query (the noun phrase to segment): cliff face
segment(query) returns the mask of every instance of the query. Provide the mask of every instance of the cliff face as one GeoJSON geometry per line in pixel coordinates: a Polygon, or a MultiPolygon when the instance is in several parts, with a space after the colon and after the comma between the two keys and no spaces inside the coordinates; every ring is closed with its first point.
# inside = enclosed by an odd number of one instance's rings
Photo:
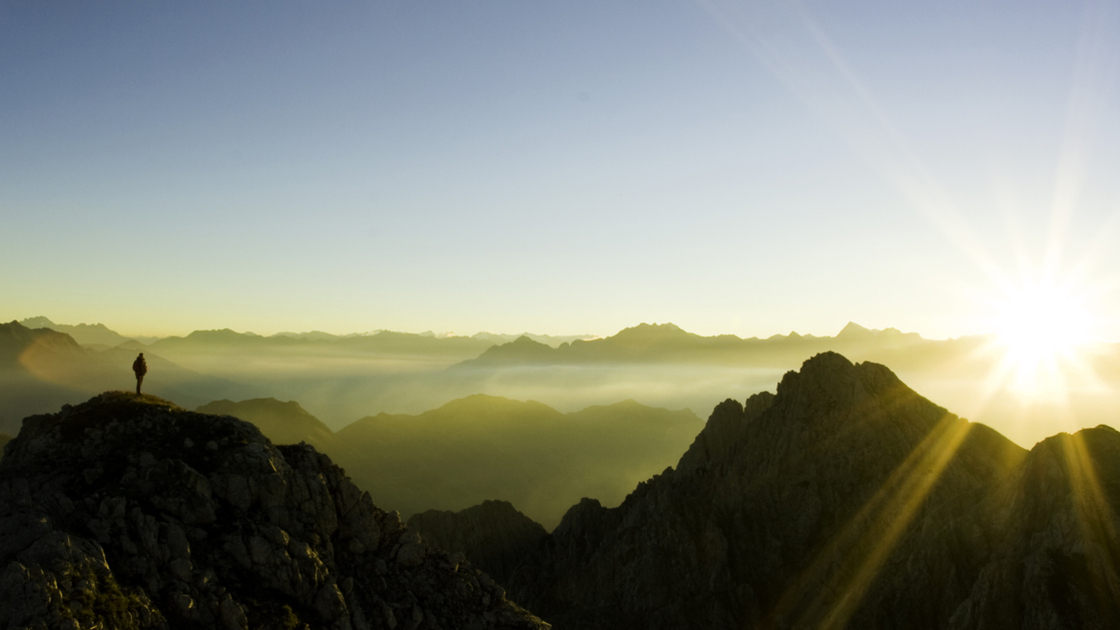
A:
{"type": "Polygon", "coordinates": [[[678,466],[642,484],[617,508],[607,509],[590,499],[573,507],[539,550],[516,570],[509,583],[514,596],[560,628],[1089,628],[1120,627],[1116,504],[1120,499],[1120,434],[1106,427],[1058,437],[1028,453],[989,428],[960,419],[914,393],[883,366],[867,363],[854,365],[839,355],[825,352],[782,378],[775,395],[763,394],[748,399],[745,409],[733,400],[721,404],[678,466]]]}
{"type": "Polygon", "coordinates": [[[111,392],[57,414],[27,418],[19,436],[8,444],[0,469],[0,628],[86,628],[98,621],[112,628],[539,628],[548,626],[506,599],[503,590],[486,575],[444,553],[431,550],[393,514],[378,509],[328,458],[306,445],[274,447],[254,426],[232,418],[187,412],[160,399],[111,392]]]}

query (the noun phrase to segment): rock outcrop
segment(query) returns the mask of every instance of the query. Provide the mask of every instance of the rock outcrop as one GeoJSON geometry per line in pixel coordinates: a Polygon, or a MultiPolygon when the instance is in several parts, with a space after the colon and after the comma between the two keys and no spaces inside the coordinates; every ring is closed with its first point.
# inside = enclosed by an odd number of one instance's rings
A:
{"type": "Polygon", "coordinates": [[[428,547],[418,534],[401,525],[398,515],[380,510],[326,457],[307,445],[273,446],[253,425],[231,418],[184,411],[160,399],[113,392],[57,414],[28,417],[19,436],[8,444],[0,469],[0,628],[228,628],[548,628],[532,615],[506,599],[503,588],[468,563],[428,547]]]}
{"type": "Polygon", "coordinates": [[[507,584],[513,570],[528,555],[534,552],[548,533],[543,527],[520,512],[509,502],[491,500],[458,512],[431,510],[412,516],[408,521],[409,528],[421,534],[428,543],[435,547],[449,551],[463,553],[470,562],[503,584],[507,584]]]}
{"type": "Polygon", "coordinates": [[[853,364],[835,353],[823,353],[781,379],[776,395],[760,394],[748,400],[745,409],[733,400],[721,404],[678,466],[640,485],[618,508],[608,509],[588,498],[572,508],[536,553],[517,568],[509,581],[512,595],[560,629],[861,628],[877,629],[1120,628],[1120,549],[1116,511],[1120,494],[1120,434],[1106,427],[1059,436],[1039,445],[1029,454],[987,427],[962,420],[914,393],[883,365],[853,364]]]}

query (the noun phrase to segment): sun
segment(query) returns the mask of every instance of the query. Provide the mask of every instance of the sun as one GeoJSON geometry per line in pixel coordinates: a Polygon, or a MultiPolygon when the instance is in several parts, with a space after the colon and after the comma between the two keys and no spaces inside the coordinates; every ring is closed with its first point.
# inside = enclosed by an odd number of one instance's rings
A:
{"type": "Polygon", "coordinates": [[[1065,367],[1083,365],[1083,356],[1093,321],[1081,291],[1071,284],[1041,281],[1027,281],[1015,286],[1004,286],[1001,297],[995,301],[992,328],[996,338],[995,345],[1002,353],[1000,372],[1004,374],[1005,385],[1021,397],[1026,399],[1064,397],[1066,390],[1065,367]]]}

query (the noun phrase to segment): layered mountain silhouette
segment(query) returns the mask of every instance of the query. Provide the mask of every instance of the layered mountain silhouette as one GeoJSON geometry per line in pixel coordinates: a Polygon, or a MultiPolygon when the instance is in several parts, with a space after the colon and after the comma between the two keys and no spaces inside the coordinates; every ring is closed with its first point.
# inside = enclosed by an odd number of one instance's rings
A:
{"type": "Polygon", "coordinates": [[[834,337],[819,337],[792,332],[788,335],[777,335],[764,339],[754,338],[744,339],[734,335],[702,336],[687,332],[673,324],[641,324],[605,338],[573,341],[553,348],[525,337],[488,349],[477,358],[460,364],[460,368],[499,368],[509,366],[654,363],[737,365],[787,365],[792,357],[799,361],[808,355],[830,350],[861,356],[868,353],[888,353],[910,365],[935,363],[943,359],[946,352],[951,355],[974,349],[983,342],[983,338],[965,338],[944,342],[925,340],[915,333],[902,333],[896,329],[872,330],[850,322],[834,337]]]}
{"type": "MultiPolygon", "coordinates": [[[[131,340],[116,347],[109,369],[88,369],[88,357],[72,356],[70,368],[59,361],[33,378],[0,386],[0,431],[14,432],[20,417],[55,409],[64,402],[76,403],[104,389],[128,387],[130,352],[142,351],[193,373],[194,382],[152,364],[150,391],[191,407],[215,399],[272,398],[295,401],[335,431],[371,413],[419,414],[466,396],[480,393],[519,400],[533,399],[565,412],[630,399],[658,408],[708,410],[730,393],[762,391],[809,356],[830,350],[855,360],[888,364],[910,383],[935,399],[994,427],[1019,444],[1027,447],[1058,430],[1110,422],[1108,411],[1120,402],[1120,344],[1101,344],[1082,354],[1076,371],[1065,374],[1072,384],[1091,372],[1102,387],[1070,387],[1060,399],[1070,411],[1063,425],[1044,396],[1025,401],[1034,394],[1010,387],[1015,366],[1002,363],[1006,351],[991,337],[932,340],[891,328],[876,331],[851,322],[833,337],[791,334],[745,339],[732,335],[700,336],[672,324],[641,324],[608,337],[591,339],[481,333],[470,337],[385,331],[348,335],[311,332],[264,336],[227,330],[202,331],[156,341],[149,348],[131,340]],[[222,388],[204,390],[200,375],[223,380],[222,388]],[[47,371],[69,372],[70,377],[52,380],[47,371]]],[[[57,325],[43,317],[24,321],[76,332],[99,327],[57,325]]],[[[109,350],[107,345],[93,344],[86,351],[109,350]]]]}
{"type": "Polygon", "coordinates": [[[7,628],[334,628],[464,628],[543,629],[549,626],[508,600],[502,587],[461,559],[430,548],[393,513],[382,512],[328,458],[306,445],[274,447],[254,426],[233,418],[188,412],[157,398],[113,391],[56,414],[28,417],[0,463],[0,624],[7,628]]]}
{"type": "MultiPolygon", "coordinates": [[[[1051,437],[1027,452],[988,427],[963,420],[916,394],[882,364],[853,364],[836,353],[823,353],[781,379],[776,394],[760,393],[741,404],[731,400],[719,405],[677,466],[641,484],[615,509],[588,498],[571,508],[558,526],[515,568],[506,583],[514,597],[560,629],[677,628],[1120,628],[1120,502],[1120,433],[1107,426],[1051,437]]],[[[491,534],[472,548],[466,535],[453,543],[474,557],[499,556],[501,536],[491,534]]],[[[481,528],[461,513],[458,523],[445,516],[432,533],[481,528]]],[[[500,527],[511,520],[500,514],[490,525],[500,527]]]]}
{"type": "Polygon", "coordinates": [[[672,464],[703,425],[691,411],[673,411],[647,407],[631,401],[565,414],[543,404],[475,394],[419,415],[380,414],[358,420],[334,434],[296,403],[264,398],[239,402],[219,401],[197,408],[200,412],[228,414],[256,424],[274,443],[311,443],[344,466],[360,487],[370,492],[377,503],[406,515],[433,509],[460,509],[493,497],[513,502],[537,520],[552,528],[571,504],[588,493],[617,504],[637,482],[672,464]]]}
{"type": "Polygon", "coordinates": [[[314,335],[298,336],[282,334],[267,337],[250,333],[240,333],[227,329],[221,330],[195,331],[184,337],[169,337],[158,340],[149,345],[153,350],[169,356],[235,351],[284,352],[293,349],[316,349],[333,351],[374,353],[383,355],[447,357],[458,360],[475,356],[491,346],[493,342],[467,337],[436,337],[417,334],[383,331],[371,335],[335,336],[314,335]]]}
{"type": "Polygon", "coordinates": [[[100,323],[94,324],[79,324],[75,325],[57,324],[42,315],[25,319],[18,322],[23,326],[30,329],[48,329],[67,334],[79,344],[86,346],[98,346],[102,348],[114,347],[127,343],[137,341],[132,338],[123,336],[100,323]]]}

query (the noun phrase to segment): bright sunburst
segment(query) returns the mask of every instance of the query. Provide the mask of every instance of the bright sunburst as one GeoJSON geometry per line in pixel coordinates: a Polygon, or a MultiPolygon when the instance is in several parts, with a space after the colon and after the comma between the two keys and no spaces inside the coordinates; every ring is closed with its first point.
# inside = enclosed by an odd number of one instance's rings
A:
{"type": "Polygon", "coordinates": [[[1003,288],[1003,296],[994,304],[995,316],[991,326],[997,337],[997,345],[1003,354],[1000,369],[1005,385],[1024,398],[1065,398],[1066,386],[1063,367],[1080,367],[1084,363],[1081,354],[1088,340],[1093,318],[1085,303],[1084,294],[1070,283],[1028,282],[1003,288]]]}

